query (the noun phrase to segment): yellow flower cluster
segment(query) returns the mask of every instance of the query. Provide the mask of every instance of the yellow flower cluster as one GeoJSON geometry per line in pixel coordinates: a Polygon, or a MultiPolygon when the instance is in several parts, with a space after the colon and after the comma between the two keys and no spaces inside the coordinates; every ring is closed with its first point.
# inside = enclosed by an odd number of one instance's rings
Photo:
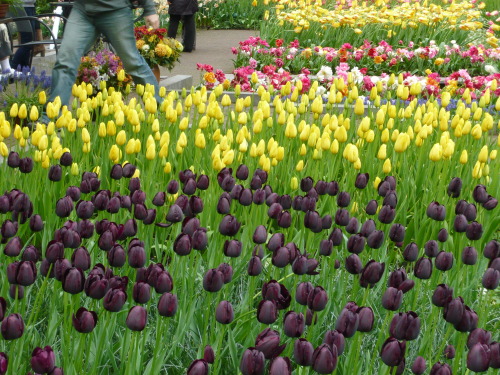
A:
{"type": "Polygon", "coordinates": [[[167,45],[160,42],[155,48],[155,53],[157,56],[164,57],[164,56],[169,57],[172,53],[172,49],[167,45]]]}

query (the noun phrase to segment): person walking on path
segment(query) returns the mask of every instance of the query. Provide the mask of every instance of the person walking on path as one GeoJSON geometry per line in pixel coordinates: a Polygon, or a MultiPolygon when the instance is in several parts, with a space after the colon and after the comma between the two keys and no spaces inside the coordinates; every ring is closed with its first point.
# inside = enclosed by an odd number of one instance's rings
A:
{"type": "MultiPolygon", "coordinates": [[[[74,5],[64,31],[63,39],[52,74],[52,86],[49,101],[53,101],[58,95],[63,105],[69,104],[72,87],[75,81],[81,57],[91,48],[100,32],[107,39],[121,59],[126,72],[131,75],[135,83],[144,85],[148,83],[154,86],[156,98],[160,104],[159,88],[158,83],[152,71],[137,49],[134,33],[134,23],[130,0],[75,0],[74,5]]],[[[159,19],[153,0],[139,0],[140,5],[144,10],[145,25],[155,28],[159,28],[159,19]]]]}
{"type": "Polygon", "coordinates": [[[183,52],[192,52],[195,46],[196,29],[195,18],[195,14],[199,9],[197,0],[171,0],[169,3],[169,10],[170,20],[167,35],[171,38],[176,38],[180,20],[182,20],[183,24],[183,52]]]}

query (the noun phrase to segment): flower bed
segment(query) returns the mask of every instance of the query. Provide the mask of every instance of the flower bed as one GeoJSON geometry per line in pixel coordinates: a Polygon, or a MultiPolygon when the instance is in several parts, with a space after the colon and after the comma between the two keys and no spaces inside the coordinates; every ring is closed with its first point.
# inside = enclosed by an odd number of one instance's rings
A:
{"type": "Polygon", "coordinates": [[[1,197],[3,278],[2,335],[10,343],[4,347],[3,364],[16,371],[54,371],[56,365],[68,373],[128,372],[161,373],[255,373],[254,368],[269,368],[270,374],[298,371],[382,373],[409,366],[460,373],[464,368],[494,373],[497,359],[496,327],[499,246],[494,234],[498,224],[498,114],[485,111],[498,97],[489,93],[470,105],[468,96],[453,108],[432,98],[425,103],[397,101],[366,109],[353,82],[345,86],[352,104],[339,111],[312,90],[300,97],[286,84],[282,93],[259,90],[260,98],[238,98],[233,104],[220,85],[209,96],[205,89],[182,94],[160,92],[166,101],[158,106],[148,88],[136,87],[146,105],[106,90],[86,100],[87,85],[74,88],[78,102],[76,110],[57,114],[61,103],[50,103],[47,108],[51,123],[38,126],[33,133],[12,124],[17,118],[36,117],[26,105],[2,114],[1,136],[16,140],[12,152],[1,141],[1,197]]]}

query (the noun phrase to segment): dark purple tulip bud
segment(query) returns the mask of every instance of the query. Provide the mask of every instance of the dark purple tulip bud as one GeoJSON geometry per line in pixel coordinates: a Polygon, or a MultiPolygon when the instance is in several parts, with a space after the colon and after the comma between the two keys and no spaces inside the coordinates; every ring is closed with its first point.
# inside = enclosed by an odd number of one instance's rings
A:
{"type": "Polygon", "coordinates": [[[146,196],[145,192],[139,189],[137,190],[135,190],[131,195],[131,200],[133,204],[144,204],[146,197],[146,196]]]}
{"type": "Polygon", "coordinates": [[[220,214],[229,214],[230,210],[230,200],[226,197],[225,196],[221,196],[219,199],[217,206],[217,212],[220,214]]]}
{"type": "Polygon", "coordinates": [[[146,261],[146,254],[145,249],[141,246],[129,246],[128,255],[128,262],[131,267],[136,268],[140,268],[144,266],[146,261]]]}
{"type": "Polygon", "coordinates": [[[173,280],[169,272],[165,270],[162,270],[164,271],[158,273],[157,278],[153,286],[154,287],[156,292],[159,293],[171,292],[174,286],[173,283],[173,280]]]}
{"type": "Polygon", "coordinates": [[[266,194],[264,190],[260,189],[256,189],[253,194],[253,203],[257,205],[261,205],[264,204],[266,198],[266,194]]]}
{"type": "Polygon", "coordinates": [[[81,333],[90,333],[95,327],[97,323],[98,319],[97,314],[93,311],[88,311],[85,307],[80,307],[76,313],[72,315],[72,319],[73,325],[76,330],[81,333]]]}
{"type": "Polygon", "coordinates": [[[420,356],[416,357],[411,367],[411,370],[413,374],[417,375],[421,375],[425,372],[426,368],[426,362],[424,358],[420,356]]]}
{"type": "Polygon", "coordinates": [[[147,323],[147,311],[144,307],[140,306],[133,306],[129,311],[128,315],[126,319],[126,324],[129,329],[133,331],[143,331],[147,323]]]}
{"type": "Polygon", "coordinates": [[[172,223],[176,223],[182,221],[184,217],[182,210],[177,204],[174,204],[170,206],[169,211],[166,217],[166,220],[172,223]]]}
{"type": "Polygon", "coordinates": [[[323,344],[317,347],[313,353],[312,364],[313,369],[320,374],[330,374],[335,370],[337,363],[338,358],[337,347],[332,345],[323,344]]]}
{"type": "Polygon", "coordinates": [[[219,270],[215,269],[209,269],[205,274],[203,280],[203,287],[206,291],[211,292],[216,292],[220,290],[224,284],[224,276],[219,270]]]}
{"type": "Polygon", "coordinates": [[[443,243],[447,241],[448,237],[448,230],[447,232],[446,228],[441,228],[438,234],[438,241],[443,243]]]}
{"type": "Polygon", "coordinates": [[[260,258],[257,256],[252,256],[252,257],[249,262],[247,271],[250,277],[251,276],[258,276],[262,271],[262,264],[260,258]]]}
{"type": "Polygon", "coordinates": [[[127,293],[121,289],[109,289],[106,293],[103,300],[103,307],[107,310],[111,312],[117,312],[121,310],[127,299],[127,293]]]}
{"type": "Polygon", "coordinates": [[[12,284],[11,284],[9,288],[9,294],[10,298],[20,300],[24,298],[24,287],[20,285],[12,284]]]}
{"type": "Polygon", "coordinates": [[[382,306],[386,309],[391,311],[395,311],[399,309],[402,303],[403,293],[403,292],[397,289],[392,287],[388,287],[384,293],[384,294],[382,298],[382,306]]]}
{"type": "MultiPolygon", "coordinates": [[[[212,364],[214,363],[215,359],[215,354],[213,349],[210,345],[206,345],[204,349],[204,354],[203,358],[207,363],[212,364]]],[[[207,370],[208,372],[208,369],[207,370]]]]}
{"type": "Polygon", "coordinates": [[[482,279],[482,284],[484,288],[492,290],[496,289],[498,287],[500,280],[500,271],[492,268],[488,268],[485,272],[482,279]]]}
{"type": "Polygon", "coordinates": [[[289,358],[285,357],[285,358],[281,357],[277,357],[272,360],[270,364],[269,375],[291,375],[292,373],[292,369],[291,364],[289,358]]]}
{"type": "Polygon", "coordinates": [[[315,185],[315,189],[318,195],[325,195],[327,192],[328,183],[326,182],[322,180],[318,180],[315,185]]]}
{"type": "Polygon", "coordinates": [[[90,255],[88,251],[85,247],[80,247],[74,250],[71,258],[71,262],[72,266],[81,269],[82,271],[86,271],[90,268],[91,262],[90,255]]]}
{"type": "Polygon", "coordinates": [[[64,197],[59,199],[56,204],[56,209],[55,211],[58,217],[68,217],[73,209],[73,202],[71,198],[67,196],[64,197]]]}
{"type": "Polygon", "coordinates": [[[65,270],[62,279],[62,287],[65,292],[72,294],[77,294],[84,290],[85,278],[83,271],[78,268],[72,267],[65,270]]]}
{"type": "Polygon", "coordinates": [[[344,226],[348,225],[350,219],[349,214],[347,210],[341,208],[336,211],[335,218],[335,223],[340,226],[344,226]]]}
{"type": "Polygon", "coordinates": [[[389,238],[394,242],[399,243],[397,242],[402,242],[404,241],[405,233],[405,228],[402,224],[396,223],[391,226],[389,234],[389,238]]]}
{"type": "Polygon", "coordinates": [[[267,196],[265,202],[268,207],[275,203],[279,203],[279,198],[280,198],[278,194],[273,192],[267,196]]]}
{"type": "Polygon", "coordinates": [[[259,304],[257,310],[257,320],[264,324],[273,324],[276,320],[278,316],[278,309],[275,300],[262,300],[259,304]]]}
{"type": "Polygon", "coordinates": [[[0,198],[0,214],[4,214],[10,211],[10,203],[9,198],[5,195],[1,195],[0,198]]]}
{"type": "Polygon", "coordinates": [[[132,296],[133,294],[133,298],[136,303],[143,304],[147,303],[150,299],[151,295],[151,289],[150,285],[144,282],[138,282],[134,284],[133,291],[132,296]]]}
{"type": "MultiPolygon", "coordinates": [[[[238,196],[233,199],[238,199],[240,204],[244,206],[249,206],[252,204],[253,200],[253,194],[251,190],[249,189],[242,189],[238,196]]],[[[236,188],[240,186],[241,185],[237,185],[233,189],[232,193],[235,192],[236,188]]]]}
{"type": "Polygon", "coordinates": [[[292,209],[296,210],[294,211],[299,211],[302,209],[302,205],[303,197],[301,196],[295,196],[292,201],[292,209]]]}
{"type": "Polygon", "coordinates": [[[134,192],[140,189],[141,185],[141,183],[140,178],[136,177],[135,178],[131,178],[129,182],[128,188],[130,192],[131,197],[132,196],[134,192]]]}
{"type": "Polygon", "coordinates": [[[346,258],[345,261],[345,267],[347,271],[348,272],[352,274],[359,274],[362,272],[363,268],[361,261],[361,260],[357,254],[352,254],[346,258]]]}
{"type": "Polygon", "coordinates": [[[126,255],[125,251],[121,245],[117,244],[115,244],[107,254],[107,258],[110,265],[110,266],[115,267],[121,267],[125,264],[126,260],[126,255]]]}
{"type": "Polygon", "coordinates": [[[422,257],[416,262],[414,272],[415,276],[420,279],[428,279],[431,277],[432,271],[432,263],[430,259],[428,258],[422,257]]]}
{"type": "Polygon", "coordinates": [[[200,228],[200,222],[198,218],[185,218],[182,224],[182,233],[184,233],[190,236],[192,236],[195,231],[200,228]]]}
{"type": "Polygon", "coordinates": [[[387,205],[393,208],[394,209],[396,208],[398,199],[397,198],[397,193],[394,191],[389,191],[384,198],[383,201],[382,205],[384,206],[387,205]]]}
{"type": "Polygon", "coordinates": [[[377,212],[378,206],[378,204],[376,200],[373,200],[369,201],[365,209],[365,212],[369,215],[373,215],[377,212]]]}
{"type": "Polygon", "coordinates": [[[465,306],[462,297],[457,298],[453,299],[444,306],[443,316],[446,321],[452,324],[459,324],[462,319],[465,310],[465,306]]]}
{"type": "Polygon", "coordinates": [[[448,359],[452,359],[455,357],[456,351],[454,346],[452,345],[447,345],[444,350],[443,353],[444,357],[448,359]]]}
{"type": "Polygon", "coordinates": [[[391,335],[395,338],[399,340],[413,340],[417,338],[420,331],[420,320],[417,314],[412,311],[405,313],[401,313],[395,314],[391,322],[389,331],[391,335]]]}
{"type": "Polygon", "coordinates": [[[370,260],[365,266],[362,271],[360,279],[360,286],[365,287],[372,286],[378,282],[381,278],[385,269],[385,263],[380,263],[373,260],[370,260]]]}
{"type": "Polygon", "coordinates": [[[312,197],[306,196],[301,201],[301,205],[300,209],[304,212],[310,211],[314,211],[316,208],[316,204],[317,200],[316,199],[312,197]]]}
{"type": "Polygon", "coordinates": [[[279,216],[283,209],[281,205],[278,203],[274,203],[269,207],[268,211],[268,215],[269,217],[274,219],[278,219],[279,216]]]}
{"type": "Polygon", "coordinates": [[[241,254],[242,248],[242,244],[240,241],[236,240],[226,240],[224,244],[224,254],[229,257],[239,257],[241,254]]]}
{"type": "Polygon", "coordinates": [[[497,257],[489,262],[489,266],[487,267],[500,271],[500,257],[497,257]]]}
{"type": "Polygon", "coordinates": [[[336,323],[335,330],[343,335],[344,337],[349,338],[353,336],[358,329],[359,325],[359,317],[356,311],[352,311],[345,307],[344,307],[339,316],[336,323]]]}
{"type": "Polygon", "coordinates": [[[273,234],[269,240],[267,245],[268,249],[272,252],[276,251],[278,248],[283,247],[284,243],[284,236],[282,233],[276,232],[278,233],[273,234]]]}
{"type": "Polygon", "coordinates": [[[170,194],[175,194],[177,193],[179,188],[179,184],[178,181],[174,180],[172,180],[168,183],[167,188],[167,192],[170,194]]]}
{"type": "Polygon", "coordinates": [[[158,302],[158,313],[162,316],[166,317],[170,317],[174,316],[176,312],[178,307],[178,303],[177,296],[173,294],[169,293],[163,293],[158,302]]]}
{"type": "Polygon", "coordinates": [[[297,275],[303,275],[307,273],[308,271],[308,263],[307,257],[302,255],[298,255],[295,259],[292,264],[292,271],[297,275]]]}
{"type": "Polygon", "coordinates": [[[32,369],[37,373],[49,373],[54,369],[55,365],[55,354],[50,346],[46,346],[45,348],[36,347],[32,353],[32,356],[30,361],[32,369]]]}
{"type": "Polygon", "coordinates": [[[226,215],[221,221],[219,225],[219,232],[223,235],[229,236],[233,236],[236,235],[239,230],[241,226],[241,222],[240,224],[235,217],[231,215],[226,215]]]}
{"type": "Polygon", "coordinates": [[[294,360],[298,365],[303,366],[312,366],[312,361],[314,349],[311,343],[305,339],[301,338],[301,339],[296,340],[294,344],[294,348],[293,352],[294,360]]]}
{"type": "Polygon", "coordinates": [[[8,156],[7,161],[7,165],[11,168],[18,168],[20,164],[20,157],[18,153],[13,151],[11,151],[8,156]]]}
{"type": "Polygon", "coordinates": [[[271,359],[276,357],[280,355],[287,345],[279,345],[280,337],[278,331],[273,330],[269,328],[267,328],[257,335],[255,342],[255,348],[263,353],[266,359],[271,359]]]}
{"type": "Polygon", "coordinates": [[[487,258],[492,260],[496,258],[500,257],[500,243],[495,240],[490,240],[485,246],[483,251],[483,255],[487,258]]]}
{"type": "Polygon", "coordinates": [[[304,226],[309,229],[313,232],[315,233],[319,233],[323,229],[322,224],[322,220],[318,212],[316,211],[308,211],[305,216],[304,219],[304,226]]]}
{"type": "Polygon", "coordinates": [[[443,251],[439,252],[435,260],[435,265],[437,269],[442,271],[446,271],[452,268],[453,264],[453,254],[450,252],[446,252],[443,251]]]}
{"type": "Polygon", "coordinates": [[[291,199],[290,195],[284,194],[286,195],[282,195],[279,199],[279,202],[277,203],[280,203],[284,210],[287,210],[291,208],[292,204],[292,197],[291,199]]]}
{"type": "Polygon", "coordinates": [[[457,331],[462,332],[469,332],[477,328],[478,321],[478,317],[477,313],[468,307],[469,306],[464,305],[464,312],[461,320],[458,324],[454,324],[454,327],[457,331]]]}
{"type": "Polygon", "coordinates": [[[484,203],[481,205],[487,210],[492,210],[497,207],[498,203],[498,200],[495,198],[491,196],[488,196],[488,200],[484,203]]]}
{"type": "Polygon", "coordinates": [[[469,204],[466,200],[458,200],[455,206],[455,213],[456,215],[460,214],[464,214],[464,213],[466,209],[469,204]]]}
{"type": "Polygon", "coordinates": [[[183,189],[182,189],[184,194],[188,195],[192,195],[195,194],[197,186],[197,184],[194,178],[189,178],[184,184],[183,189]]]}
{"type": "Polygon", "coordinates": [[[328,183],[327,182],[326,192],[329,196],[333,196],[337,195],[339,190],[339,186],[337,181],[332,181],[328,183]]]}
{"type": "Polygon", "coordinates": [[[79,189],[80,193],[87,194],[91,192],[92,190],[91,181],[87,179],[88,180],[83,180],[81,181],[79,189]]]}
{"type": "Polygon", "coordinates": [[[42,276],[50,278],[53,278],[55,273],[54,267],[52,267],[52,264],[45,258],[44,258],[41,263],[40,266],[40,272],[42,276]],[[49,275],[49,271],[50,269],[50,273],[49,275]]]}
{"type": "Polygon", "coordinates": [[[381,353],[381,359],[387,366],[394,367],[398,366],[404,358],[406,349],[406,345],[405,341],[400,342],[395,338],[391,337],[386,340],[382,346],[381,353]]]}
{"type": "Polygon", "coordinates": [[[298,313],[290,311],[285,314],[284,319],[284,333],[289,337],[299,337],[303,334],[305,327],[305,321],[303,313],[298,313]]]}
{"type": "Polygon", "coordinates": [[[314,288],[312,284],[309,282],[302,282],[297,285],[296,291],[295,298],[298,303],[302,305],[307,305],[307,300],[309,295],[314,288]]]}
{"type": "MultiPolygon", "coordinates": [[[[37,273],[35,263],[31,261],[23,261],[19,262],[12,263],[16,265],[15,270],[15,280],[8,280],[13,284],[17,284],[23,286],[27,286],[31,285],[35,282],[37,273]]],[[[7,269],[9,275],[10,268],[7,269]]]]}
{"type": "Polygon", "coordinates": [[[136,204],[134,207],[134,218],[142,221],[146,219],[148,215],[147,210],[147,208],[142,204],[136,204]]]}
{"type": "Polygon", "coordinates": [[[184,233],[180,233],[177,237],[174,242],[173,249],[175,253],[181,256],[189,255],[192,249],[192,245],[190,236],[189,235],[184,233]]]}
{"type": "Polygon", "coordinates": [[[455,220],[453,222],[453,229],[455,229],[455,232],[460,233],[464,233],[467,228],[467,220],[464,215],[460,214],[456,216],[455,215],[455,220]]]}
{"type": "Polygon", "coordinates": [[[447,193],[450,197],[455,198],[456,198],[460,195],[462,187],[462,180],[458,177],[454,177],[450,182],[447,189],[447,193]]]}
{"type": "Polygon", "coordinates": [[[407,279],[400,284],[398,289],[402,291],[404,293],[406,293],[411,290],[415,286],[415,282],[413,280],[407,279]]]}
{"type": "Polygon", "coordinates": [[[331,240],[323,240],[320,242],[319,253],[320,255],[325,256],[330,256],[332,252],[333,246],[333,244],[331,240]]]}
{"type": "Polygon", "coordinates": [[[388,192],[395,189],[392,189],[390,184],[389,182],[384,180],[378,186],[378,194],[383,197],[385,197],[388,192]]]}
{"type": "Polygon", "coordinates": [[[136,166],[130,163],[126,163],[123,167],[123,177],[127,178],[131,178],[134,174],[136,170],[136,166]]]}
{"type": "Polygon", "coordinates": [[[154,197],[152,201],[153,205],[160,207],[164,205],[165,203],[166,197],[166,193],[164,192],[158,192],[154,197]]]}
{"type": "Polygon", "coordinates": [[[5,220],[2,224],[0,233],[4,239],[10,238],[14,236],[17,232],[18,228],[18,223],[10,220],[5,220]]]}
{"type": "Polygon", "coordinates": [[[23,251],[21,259],[24,261],[32,261],[36,263],[40,260],[41,255],[39,251],[36,247],[32,245],[28,245],[23,251]]]}
{"type": "Polygon", "coordinates": [[[291,297],[288,291],[284,285],[279,283],[274,280],[272,280],[262,286],[262,296],[264,300],[272,300],[276,302],[278,309],[285,309],[289,306],[291,301],[291,297]]]}
{"type": "Polygon", "coordinates": [[[390,273],[388,281],[388,286],[392,287],[397,288],[406,280],[407,280],[407,276],[406,272],[403,267],[402,269],[397,269],[390,273]]]}
{"type": "Polygon", "coordinates": [[[188,369],[186,374],[189,375],[208,375],[209,371],[208,362],[204,359],[195,359],[191,364],[188,369]]]}
{"type": "Polygon", "coordinates": [[[7,243],[4,248],[4,254],[10,257],[17,257],[20,253],[23,247],[23,244],[21,240],[18,236],[11,238],[7,243]]]}
{"type": "Polygon", "coordinates": [[[369,307],[360,307],[357,312],[359,324],[357,330],[360,332],[369,332],[373,329],[374,319],[374,315],[373,310],[369,307]]]}
{"type": "Polygon", "coordinates": [[[267,231],[264,225],[258,225],[253,234],[253,242],[258,244],[262,244],[266,242],[267,238],[267,231]]]}
{"type": "Polygon", "coordinates": [[[132,206],[132,204],[130,196],[126,195],[122,195],[121,197],[120,195],[120,204],[121,208],[125,209],[129,209],[130,210],[132,206]]]}
{"type": "Polygon", "coordinates": [[[34,164],[32,159],[28,157],[24,157],[26,158],[21,158],[19,162],[19,169],[21,173],[25,173],[26,174],[30,173],[33,169],[34,164]]]}
{"type": "Polygon", "coordinates": [[[278,226],[282,228],[289,228],[291,224],[292,219],[291,214],[287,211],[283,211],[278,214],[277,221],[278,226]]]}
{"type": "Polygon", "coordinates": [[[468,349],[471,349],[475,344],[490,345],[491,341],[491,332],[489,332],[483,329],[477,328],[473,330],[472,330],[469,335],[468,337],[467,344],[468,349]]]}
{"type": "Polygon", "coordinates": [[[358,220],[354,217],[352,217],[347,225],[345,229],[347,233],[353,234],[358,233],[359,229],[359,224],[358,220]]]}
{"type": "MultiPolygon", "coordinates": [[[[185,183],[191,178],[196,178],[196,175],[190,169],[186,169],[184,170],[179,172],[179,180],[182,182],[180,183],[185,183]]],[[[231,173],[231,170],[229,170],[230,172],[228,173],[231,173]]]]}
{"type": "Polygon", "coordinates": [[[222,324],[230,324],[234,319],[234,313],[233,308],[230,302],[222,300],[218,305],[216,309],[216,321],[222,324]]]}
{"type": "Polygon", "coordinates": [[[119,164],[114,164],[110,172],[110,177],[115,180],[120,180],[123,176],[123,167],[119,164]]]}
{"type": "Polygon", "coordinates": [[[0,375],[5,375],[8,369],[8,357],[6,353],[2,352],[0,352],[0,375]]]}
{"type": "Polygon", "coordinates": [[[384,205],[379,212],[378,217],[379,221],[383,223],[388,224],[392,222],[394,220],[395,216],[395,209],[388,205],[384,205]]]}
{"type": "Polygon", "coordinates": [[[57,259],[64,257],[64,245],[60,242],[54,241],[50,241],[46,249],[46,253],[45,254],[47,259],[50,263],[54,263],[57,259]]]}
{"type": "Polygon", "coordinates": [[[279,247],[274,253],[273,251],[272,259],[272,263],[275,267],[282,268],[286,267],[290,262],[290,252],[288,248],[284,247],[279,247]]]}
{"type": "Polygon", "coordinates": [[[250,183],[250,188],[256,190],[261,188],[262,186],[262,181],[259,176],[254,175],[251,180],[250,183]]]}
{"type": "Polygon", "coordinates": [[[340,207],[348,207],[350,203],[351,200],[350,195],[348,192],[340,192],[337,197],[337,205],[340,207]]]}
{"type": "Polygon", "coordinates": [[[500,343],[498,342],[494,342],[489,345],[490,354],[490,358],[489,365],[492,369],[499,369],[500,367],[500,343]]]}
{"type": "Polygon", "coordinates": [[[79,201],[76,206],[76,212],[77,216],[81,219],[90,219],[94,213],[94,204],[90,201],[79,201]]]}
{"type": "Polygon", "coordinates": [[[231,266],[230,265],[226,263],[221,263],[217,268],[217,270],[221,272],[223,275],[223,280],[224,284],[231,282],[233,274],[233,270],[231,266]]]}
{"type": "Polygon", "coordinates": [[[309,293],[308,298],[308,306],[311,310],[316,311],[320,311],[324,309],[325,308],[328,301],[328,296],[326,292],[321,286],[317,286],[309,293]]]}
{"type": "Polygon", "coordinates": [[[52,165],[49,170],[48,175],[49,180],[55,182],[60,181],[62,177],[62,168],[60,165],[56,164],[57,165],[52,165]]]}
{"type": "Polygon", "coordinates": [[[370,248],[375,249],[377,249],[381,247],[384,241],[384,232],[380,230],[375,230],[368,236],[367,240],[367,244],[370,248]]]}
{"type": "Polygon", "coordinates": [[[300,183],[300,188],[302,191],[307,193],[309,190],[313,188],[314,181],[313,180],[311,177],[306,177],[302,179],[300,183]]]}
{"type": "MultiPolygon", "coordinates": [[[[322,229],[326,229],[327,230],[331,228],[333,221],[331,215],[326,215],[322,217],[321,221],[322,225],[322,229]]],[[[291,217],[290,218],[291,220],[291,217]]]]}
{"type": "Polygon", "coordinates": [[[316,313],[308,308],[307,307],[306,314],[305,322],[306,326],[316,325],[315,324],[317,323],[318,317],[316,313]]]}
{"type": "Polygon", "coordinates": [[[240,370],[243,375],[263,375],[265,371],[265,359],[264,354],[260,351],[254,348],[250,348],[245,350],[242,357],[240,364],[240,370]]]}
{"type": "Polygon", "coordinates": [[[413,262],[417,260],[419,251],[418,247],[415,242],[410,242],[405,248],[403,252],[403,257],[406,261],[413,262]]]}
{"type": "Polygon", "coordinates": [[[467,368],[472,371],[477,372],[484,372],[488,370],[490,360],[491,356],[491,352],[488,346],[477,343],[470,349],[467,355],[467,368]]]}
{"type": "Polygon", "coordinates": [[[367,173],[359,173],[356,178],[355,183],[355,187],[359,189],[364,189],[366,186],[368,182],[369,178],[369,174],[367,173]]]}
{"type": "Polygon", "coordinates": [[[241,164],[237,169],[236,174],[236,178],[238,178],[240,180],[245,180],[248,178],[249,174],[249,169],[245,164],[241,164]]]}
{"type": "Polygon", "coordinates": [[[102,299],[105,295],[108,290],[108,286],[109,284],[108,280],[103,275],[99,275],[95,274],[93,275],[89,275],[85,281],[84,288],[86,295],[94,299],[102,299]]]}
{"type": "Polygon", "coordinates": [[[317,259],[311,258],[312,259],[307,259],[307,274],[310,275],[316,275],[320,273],[316,271],[316,269],[319,265],[319,263],[317,259]]]}
{"type": "Polygon", "coordinates": [[[488,194],[484,185],[476,185],[473,191],[473,198],[476,202],[481,204],[486,202],[488,198],[488,194]]]}
{"type": "Polygon", "coordinates": [[[24,323],[21,315],[16,313],[9,315],[2,320],[1,327],[1,334],[5,340],[12,340],[20,338],[23,334],[24,330],[24,323]]]}
{"type": "Polygon", "coordinates": [[[36,232],[43,230],[44,224],[40,215],[36,214],[32,216],[31,216],[29,224],[31,231],[36,232]]]}
{"type": "Polygon", "coordinates": [[[110,197],[111,199],[110,192],[108,191],[102,190],[92,197],[92,202],[95,208],[95,210],[102,211],[106,210],[108,208],[110,197]]]}
{"type": "Polygon", "coordinates": [[[475,205],[471,203],[466,205],[464,210],[463,215],[466,217],[467,221],[473,221],[476,219],[477,215],[477,209],[475,205]]]}
{"type": "Polygon", "coordinates": [[[342,243],[343,239],[343,234],[340,228],[335,228],[330,235],[328,239],[331,241],[333,246],[338,246],[342,243]]]}
{"type": "Polygon", "coordinates": [[[445,307],[452,299],[453,293],[453,289],[452,289],[445,284],[441,284],[436,287],[432,297],[432,302],[435,306],[440,307],[445,307]]]}
{"type": "Polygon", "coordinates": [[[231,192],[233,189],[235,185],[235,181],[233,177],[230,175],[226,175],[220,184],[220,186],[223,190],[227,192],[231,192]]]}
{"type": "Polygon", "coordinates": [[[65,248],[70,248],[74,249],[80,246],[81,244],[81,239],[80,235],[76,231],[68,229],[69,230],[67,230],[63,232],[62,241],[65,248]]]}
{"type": "Polygon", "coordinates": [[[432,368],[431,367],[430,375],[452,375],[452,371],[451,367],[447,364],[446,363],[436,362],[438,363],[434,364],[432,368]]]}
{"type": "Polygon", "coordinates": [[[474,221],[467,225],[466,230],[466,235],[469,240],[478,240],[482,237],[483,231],[482,225],[478,222],[474,221]]]}
{"type": "Polygon", "coordinates": [[[446,214],[446,209],[444,205],[440,205],[438,202],[434,201],[429,204],[429,205],[426,212],[427,216],[432,219],[438,221],[444,221],[446,214]]]}
{"type": "Polygon", "coordinates": [[[360,231],[360,235],[367,238],[376,228],[375,223],[373,220],[369,219],[367,221],[362,224],[360,231]]]}
{"type": "Polygon", "coordinates": [[[323,343],[329,346],[330,347],[335,346],[337,349],[338,355],[342,355],[344,351],[345,347],[345,339],[344,335],[336,330],[326,331],[324,338],[323,343]]]}

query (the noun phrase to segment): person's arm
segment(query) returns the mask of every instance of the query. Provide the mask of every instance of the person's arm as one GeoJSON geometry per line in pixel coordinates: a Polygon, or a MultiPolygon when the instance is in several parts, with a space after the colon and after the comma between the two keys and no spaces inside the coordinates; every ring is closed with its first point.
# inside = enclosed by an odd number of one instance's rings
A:
{"type": "Polygon", "coordinates": [[[144,10],[144,17],[146,25],[156,29],[160,26],[158,13],[157,15],[155,4],[153,0],[146,0],[142,1],[142,6],[144,10]]]}

